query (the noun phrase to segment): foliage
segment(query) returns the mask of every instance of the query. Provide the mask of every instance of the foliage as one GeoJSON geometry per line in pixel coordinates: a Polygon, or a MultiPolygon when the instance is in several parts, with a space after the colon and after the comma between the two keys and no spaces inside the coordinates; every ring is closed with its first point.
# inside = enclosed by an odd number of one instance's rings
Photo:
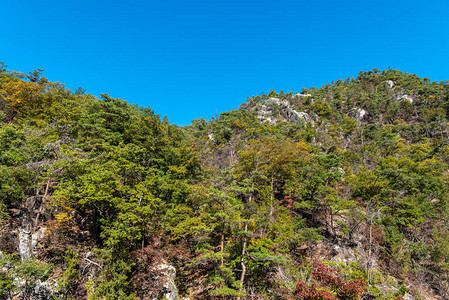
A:
{"type": "Polygon", "coordinates": [[[337,269],[329,267],[321,263],[314,264],[314,269],[311,273],[314,282],[310,283],[302,282],[298,282],[294,294],[301,299],[313,300],[317,299],[321,300],[342,299],[360,299],[361,294],[366,290],[366,280],[362,277],[357,277],[349,280],[341,278],[342,274],[341,271],[337,269]]]}
{"type": "MultiPolygon", "coordinates": [[[[20,226],[31,233],[47,227],[48,232],[33,248],[33,259],[21,263],[16,259],[7,266],[12,273],[0,272],[1,298],[18,289],[10,274],[25,277],[29,288],[37,280],[45,280],[54,269],[60,270],[59,281],[61,297],[69,299],[81,290],[87,290],[90,299],[131,299],[163,291],[163,275],[155,266],[164,259],[176,265],[179,291],[199,298],[222,297],[270,297],[316,299],[356,299],[365,289],[368,278],[373,285],[367,290],[374,293],[377,273],[370,264],[374,260],[383,267],[382,271],[417,285],[418,277],[437,288],[441,297],[447,297],[449,291],[443,283],[449,276],[448,232],[449,198],[449,153],[448,140],[449,84],[394,70],[360,72],[357,77],[336,81],[318,88],[303,89],[301,94],[271,91],[248,99],[239,109],[221,113],[211,120],[197,119],[184,128],[172,125],[149,108],[142,108],[104,94],[100,98],[87,94],[82,89],[72,92],[62,84],[49,82],[38,70],[26,74],[7,70],[0,64],[0,221],[2,237],[20,226]],[[363,252],[368,262],[355,268],[349,264],[329,266],[318,264],[307,280],[285,275],[285,269],[300,271],[306,257],[314,257],[318,245],[330,244],[363,252]],[[260,122],[260,109],[270,107],[272,122],[260,122]],[[272,96],[286,102],[289,108],[264,102],[272,96]],[[294,119],[297,115],[308,116],[306,121],[294,119]],[[93,274],[88,281],[85,269],[93,274]]],[[[6,255],[17,248],[1,243],[0,250],[6,255]]]]}
{"type": "Polygon", "coordinates": [[[70,248],[66,250],[65,263],[65,268],[63,272],[58,279],[58,284],[61,293],[62,291],[66,297],[70,295],[75,295],[77,285],[80,279],[79,268],[80,259],[79,258],[79,254],[75,252],[70,248]]]}

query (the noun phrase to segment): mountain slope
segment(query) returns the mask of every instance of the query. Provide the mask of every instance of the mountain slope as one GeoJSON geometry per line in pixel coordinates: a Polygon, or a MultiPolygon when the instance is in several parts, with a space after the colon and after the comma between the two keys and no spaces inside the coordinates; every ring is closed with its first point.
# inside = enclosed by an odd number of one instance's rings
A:
{"type": "Polygon", "coordinates": [[[210,299],[214,298],[355,299],[371,294],[381,299],[400,299],[401,295],[415,299],[441,299],[447,296],[448,260],[448,138],[449,82],[435,82],[395,70],[361,72],[357,78],[337,81],[319,88],[303,89],[301,93],[274,92],[249,98],[239,109],[223,113],[211,120],[197,119],[184,129],[171,125],[147,108],[140,108],[106,95],[99,100],[80,89],[74,92],[57,83],[49,82],[36,71],[26,75],[2,68],[0,74],[0,198],[1,234],[0,293],[3,297],[81,299],[152,299],[164,295],[169,298],[210,299]]]}

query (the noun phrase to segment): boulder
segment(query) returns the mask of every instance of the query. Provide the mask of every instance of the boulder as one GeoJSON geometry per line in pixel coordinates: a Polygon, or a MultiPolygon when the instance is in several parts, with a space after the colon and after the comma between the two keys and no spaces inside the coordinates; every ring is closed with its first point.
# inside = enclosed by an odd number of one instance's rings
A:
{"type": "Polygon", "coordinates": [[[356,108],[354,109],[355,115],[355,116],[359,125],[360,125],[360,124],[362,120],[367,114],[367,113],[364,109],[360,108],[356,108]]]}
{"type": "Polygon", "coordinates": [[[53,297],[57,295],[57,290],[56,292],[57,286],[55,282],[53,285],[48,280],[44,282],[39,281],[38,279],[34,287],[32,299],[35,300],[42,300],[53,299],[53,297]]]}
{"type": "Polygon", "coordinates": [[[401,101],[406,101],[410,103],[414,103],[414,98],[412,96],[405,94],[406,95],[402,95],[398,97],[398,100],[401,101]]]}
{"type": "Polygon", "coordinates": [[[37,247],[40,240],[44,237],[47,230],[45,227],[40,227],[39,229],[34,232],[31,236],[31,246],[33,250],[37,247]]]}
{"type": "Polygon", "coordinates": [[[24,279],[19,277],[13,276],[14,284],[19,288],[12,292],[12,299],[20,299],[39,300],[43,300],[56,299],[60,295],[58,289],[59,288],[57,282],[54,280],[50,280],[42,281],[38,279],[31,284],[24,279]]]}
{"type": "Polygon", "coordinates": [[[388,80],[384,82],[390,87],[388,88],[392,89],[395,84],[392,80],[388,80]]]}
{"type": "Polygon", "coordinates": [[[358,108],[356,110],[356,115],[358,120],[364,119],[363,118],[367,113],[364,109],[358,108]]]}
{"type": "MultiPolygon", "coordinates": [[[[174,281],[175,281],[176,275],[176,270],[173,266],[169,264],[164,260],[156,267],[166,278],[165,279],[163,294],[164,298],[164,299],[173,300],[177,300],[178,298],[178,291],[174,281]]],[[[159,298],[154,298],[157,299],[159,298]]]]}
{"type": "Polygon", "coordinates": [[[298,112],[294,110],[291,110],[290,115],[290,121],[298,123],[299,122],[309,123],[312,120],[309,114],[304,112],[298,112]]]}

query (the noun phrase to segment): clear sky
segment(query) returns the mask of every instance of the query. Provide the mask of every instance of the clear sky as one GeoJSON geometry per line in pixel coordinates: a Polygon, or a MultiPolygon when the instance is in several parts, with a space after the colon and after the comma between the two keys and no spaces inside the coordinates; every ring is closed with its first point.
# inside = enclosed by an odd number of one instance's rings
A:
{"type": "Polygon", "coordinates": [[[449,0],[405,0],[386,1],[350,0],[346,1],[260,0],[221,0],[129,0],[125,1],[85,0],[62,1],[50,0],[1,0],[0,5],[0,60],[13,70],[27,72],[40,68],[45,69],[44,75],[52,81],[58,81],[73,89],[82,87],[92,94],[107,93],[113,97],[124,99],[133,104],[151,107],[157,114],[166,115],[173,124],[188,125],[192,119],[204,117],[208,119],[220,112],[236,108],[249,97],[273,90],[300,91],[304,87],[319,87],[334,80],[356,76],[360,70],[395,68],[439,81],[449,79],[449,0]]]}

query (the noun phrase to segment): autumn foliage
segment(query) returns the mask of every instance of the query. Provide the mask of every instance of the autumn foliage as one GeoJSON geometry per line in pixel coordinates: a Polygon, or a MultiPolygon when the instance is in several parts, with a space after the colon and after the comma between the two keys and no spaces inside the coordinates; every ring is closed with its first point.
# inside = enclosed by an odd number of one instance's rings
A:
{"type": "Polygon", "coordinates": [[[2,89],[0,90],[0,94],[4,97],[5,101],[13,108],[17,108],[24,105],[29,102],[39,97],[44,88],[38,84],[33,82],[29,82],[21,80],[15,81],[10,81],[4,84],[2,89]]]}
{"type": "Polygon", "coordinates": [[[344,279],[342,274],[338,269],[329,267],[321,263],[314,263],[314,269],[311,274],[314,282],[310,283],[302,282],[298,282],[296,287],[295,294],[299,299],[310,300],[334,300],[338,299],[353,300],[360,299],[361,294],[366,290],[366,281],[362,278],[349,279],[349,280],[344,279]]]}

